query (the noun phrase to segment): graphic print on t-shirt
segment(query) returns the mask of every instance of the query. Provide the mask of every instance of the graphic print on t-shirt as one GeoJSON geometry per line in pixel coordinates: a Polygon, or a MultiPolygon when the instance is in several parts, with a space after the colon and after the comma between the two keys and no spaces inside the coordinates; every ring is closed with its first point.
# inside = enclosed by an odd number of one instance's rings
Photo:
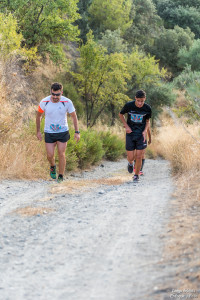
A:
{"type": "Polygon", "coordinates": [[[53,125],[55,124],[50,124],[50,129],[54,131],[58,131],[62,128],[61,127],[59,124],[53,125]]]}
{"type": "Polygon", "coordinates": [[[131,121],[137,123],[142,123],[142,122],[144,115],[130,113],[131,117],[131,121]]]}

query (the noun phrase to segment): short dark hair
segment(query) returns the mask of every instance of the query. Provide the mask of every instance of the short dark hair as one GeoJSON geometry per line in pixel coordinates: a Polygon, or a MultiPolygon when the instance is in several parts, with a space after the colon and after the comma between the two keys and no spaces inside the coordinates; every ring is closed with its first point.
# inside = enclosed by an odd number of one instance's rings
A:
{"type": "Polygon", "coordinates": [[[138,98],[145,98],[146,96],[146,94],[144,90],[138,90],[136,93],[135,97],[138,98]]]}
{"type": "Polygon", "coordinates": [[[62,84],[61,84],[57,82],[53,83],[51,86],[51,90],[58,91],[58,90],[62,90],[63,88],[62,84]]]}

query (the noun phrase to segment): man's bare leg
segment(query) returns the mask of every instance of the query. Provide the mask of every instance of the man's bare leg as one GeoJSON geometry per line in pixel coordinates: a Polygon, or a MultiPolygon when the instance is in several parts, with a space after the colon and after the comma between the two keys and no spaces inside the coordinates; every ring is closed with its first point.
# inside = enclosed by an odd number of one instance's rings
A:
{"type": "Polygon", "coordinates": [[[55,150],[56,142],[54,143],[45,143],[46,150],[47,154],[47,158],[50,164],[50,166],[55,166],[55,154],[54,156],[55,150]]]}
{"type": "Polygon", "coordinates": [[[140,170],[142,165],[142,158],[144,154],[144,151],[146,150],[136,150],[136,156],[135,171],[135,175],[139,175],[140,170]]]}
{"type": "Polygon", "coordinates": [[[67,144],[67,142],[63,143],[58,141],[57,144],[58,153],[59,159],[59,173],[60,175],[64,175],[66,164],[65,152],[67,144]]]}
{"type": "Polygon", "coordinates": [[[131,151],[127,151],[127,159],[129,163],[129,164],[133,164],[133,163],[135,159],[135,150],[131,151]]]}

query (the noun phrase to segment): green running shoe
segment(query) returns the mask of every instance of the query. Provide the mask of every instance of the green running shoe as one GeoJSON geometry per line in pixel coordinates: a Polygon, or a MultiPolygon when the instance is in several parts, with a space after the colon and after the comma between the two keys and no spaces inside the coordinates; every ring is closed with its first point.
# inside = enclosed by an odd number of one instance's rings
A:
{"type": "Polygon", "coordinates": [[[50,169],[50,175],[52,179],[56,179],[56,166],[51,166],[50,169]]]}

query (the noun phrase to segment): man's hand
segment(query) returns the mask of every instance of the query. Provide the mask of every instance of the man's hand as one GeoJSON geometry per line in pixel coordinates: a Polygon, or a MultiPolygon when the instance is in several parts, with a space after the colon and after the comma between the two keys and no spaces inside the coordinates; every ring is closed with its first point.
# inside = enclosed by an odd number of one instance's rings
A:
{"type": "Polygon", "coordinates": [[[80,134],[79,133],[75,133],[74,138],[75,141],[76,139],[76,144],[80,139],[80,134]]]}
{"type": "Polygon", "coordinates": [[[128,125],[125,127],[126,131],[127,134],[132,133],[132,130],[131,129],[128,125]]]}
{"type": "Polygon", "coordinates": [[[42,136],[41,132],[37,132],[37,136],[38,140],[42,141],[42,136]]]}
{"type": "Polygon", "coordinates": [[[146,135],[147,133],[145,129],[142,133],[144,140],[143,138],[144,143],[146,139],[146,135]]]}
{"type": "Polygon", "coordinates": [[[148,143],[150,146],[151,142],[151,137],[149,137],[148,143]]]}

